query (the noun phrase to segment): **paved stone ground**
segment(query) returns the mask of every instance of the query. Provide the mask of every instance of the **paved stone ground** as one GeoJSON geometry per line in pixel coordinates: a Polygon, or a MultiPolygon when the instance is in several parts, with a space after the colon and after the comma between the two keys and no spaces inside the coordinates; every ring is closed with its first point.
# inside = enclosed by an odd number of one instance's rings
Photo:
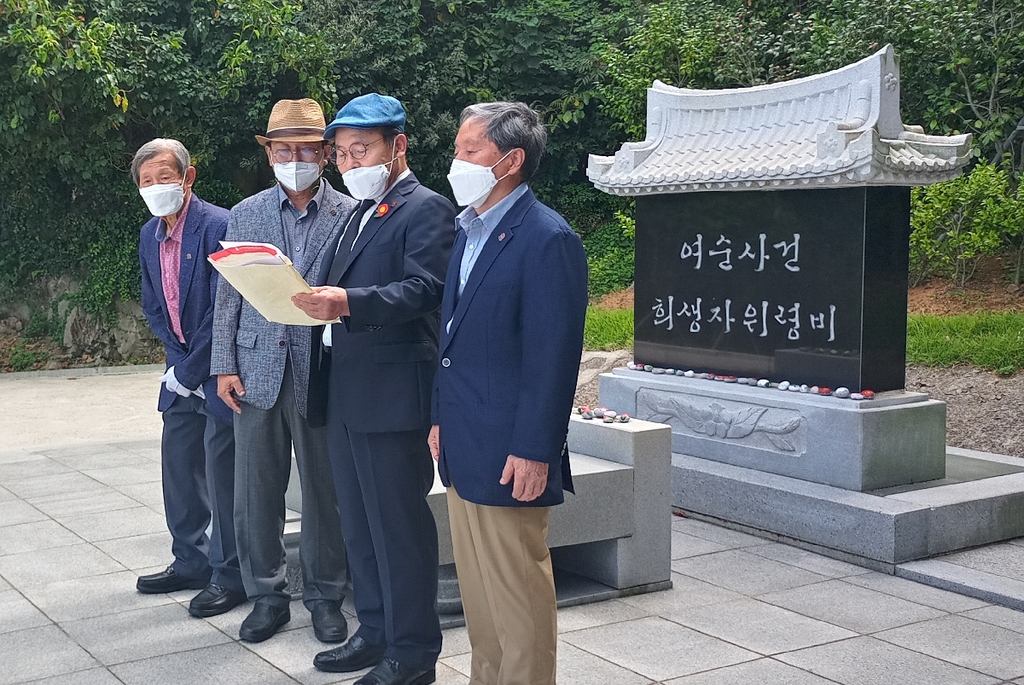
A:
{"type": "MultiPolygon", "coordinates": [[[[293,618],[284,631],[265,643],[250,646],[236,640],[247,606],[208,620],[189,618],[185,607],[193,592],[145,596],[134,592],[135,576],[162,568],[169,560],[169,537],[164,527],[159,481],[159,420],[155,410],[156,372],[125,376],[95,376],[75,381],[76,403],[54,401],[66,385],[38,376],[0,380],[0,647],[0,684],[29,682],[98,685],[110,683],[345,683],[356,678],[317,673],[310,662],[319,649],[302,604],[292,603],[293,618]],[[21,425],[25,421],[47,425],[42,431],[21,425]]],[[[678,685],[951,684],[1024,683],[1024,613],[844,563],[695,520],[673,518],[673,589],[559,611],[559,682],[563,685],[627,685],[657,682],[678,685]]],[[[469,646],[464,629],[447,630],[437,682],[468,684],[469,646]]],[[[990,547],[998,565],[971,557],[978,568],[1008,573],[1011,566],[1024,567],[1024,548],[1017,542],[990,547]]]]}

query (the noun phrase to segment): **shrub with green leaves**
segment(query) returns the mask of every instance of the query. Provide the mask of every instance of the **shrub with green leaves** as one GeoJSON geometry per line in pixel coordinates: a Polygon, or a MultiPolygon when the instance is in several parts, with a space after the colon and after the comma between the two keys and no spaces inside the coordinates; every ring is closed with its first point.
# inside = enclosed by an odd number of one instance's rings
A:
{"type": "Polygon", "coordinates": [[[1003,246],[1005,236],[1021,233],[1020,221],[1023,215],[1017,197],[1011,192],[1009,173],[992,165],[980,163],[970,173],[953,180],[912,190],[912,199],[910,244],[912,281],[916,283],[930,276],[950,277],[961,287],[972,277],[981,259],[997,253],[1003,246]]]}

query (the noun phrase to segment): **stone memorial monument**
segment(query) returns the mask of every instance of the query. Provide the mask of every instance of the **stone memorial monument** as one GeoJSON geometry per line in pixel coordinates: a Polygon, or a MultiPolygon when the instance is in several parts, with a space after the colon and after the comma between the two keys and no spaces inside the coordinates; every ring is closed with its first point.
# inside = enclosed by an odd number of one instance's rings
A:
{"type": "MultiPolygon", "coordinates": [[[[900,121],[898,61],[890,45],[864,60],[832,72],[778,84],[719,91],[682,90],[656,81],[648,91],[646,140],[623,145],[612,157],[591,156],[587,176],[600,191],[636,198],[635,364],[600,377],[601,404],[672,427],[674,503],[677,507],[877,561],[922,555],[917,542],[901,550],[892,511],[866,527],[850,494],[942,480],[946,475],[945,404],[904,390],[910,201],[910,187],[956,178],[972,156],[971,135],[933,136],[900,121]],[[889,535],[889,550],[872,549],[872,541],[851,539],[859,525],[862,533],[889,535]],[[816,515],[828,523],[815,532],[816,515]]],[[[877,514],[886,507],[868,498],[862,507],[877,514]]]]}

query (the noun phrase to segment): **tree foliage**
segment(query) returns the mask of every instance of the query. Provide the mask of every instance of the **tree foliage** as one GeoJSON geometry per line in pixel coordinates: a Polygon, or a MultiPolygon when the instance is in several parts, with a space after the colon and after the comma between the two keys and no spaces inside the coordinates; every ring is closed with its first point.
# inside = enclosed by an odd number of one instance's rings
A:
{"type": "MultiPolygon", "coordinates": [[[[198,193],[226,207],[270,184],[273,178],[252,135],[263,130],[273,103],[280,98],[313,97],[330,113],[353,96],[374,90],[397,96],[408,108],[411,164],[426,184],[443,193],[460,109],[473,102],[503,98],[524,100],[542,112],[550,133],[549,152],[533,185],[540,196],[568,217],[587,244],[600,288],[615,287],[630,275],[627,202],[597,193],[584,178],[587,153],[608,153],[624,140],[644,138],[646,90],[654,79],[699,89],[747,86],[795,78],[843,66],[892,42],[901,58],[903,117],[935,133],[974,132],[978,155],[1007,171],[1007,192],[1013,194],[1024,165],[1024,15],[1018,0],[692,0],[43,0],[0,0],[0,160],[0,305],[35,279],[69,274],[79,282],[78,303],[98,314],[109,314],[114,297],[135,297],[138,288],[137,229],[147,215],[126,173],[132,152],[155,136],[178,137],[189,147],[199,171],[198,193]]],[[[1006,229],[999,239],[1024,248],[1024,235],[1006,229]]]]}

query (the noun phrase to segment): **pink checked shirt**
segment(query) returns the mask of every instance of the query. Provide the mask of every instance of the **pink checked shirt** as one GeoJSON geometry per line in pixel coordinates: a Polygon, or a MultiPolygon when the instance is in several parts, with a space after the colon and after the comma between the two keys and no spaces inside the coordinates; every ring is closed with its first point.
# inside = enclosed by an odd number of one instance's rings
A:
{"type": "Polygon", "coordinates": [[[191,194],[188,195],[169,236],[165,233],[165,221],[158,222],[156,238],[159,244],[159,257],[160,261],[162,289],[164,294],[172,330],[180,342],[186,343],[182,332],[180,316],[180,296],[179,283],[182,233],[191,200],[191,194]]]}

